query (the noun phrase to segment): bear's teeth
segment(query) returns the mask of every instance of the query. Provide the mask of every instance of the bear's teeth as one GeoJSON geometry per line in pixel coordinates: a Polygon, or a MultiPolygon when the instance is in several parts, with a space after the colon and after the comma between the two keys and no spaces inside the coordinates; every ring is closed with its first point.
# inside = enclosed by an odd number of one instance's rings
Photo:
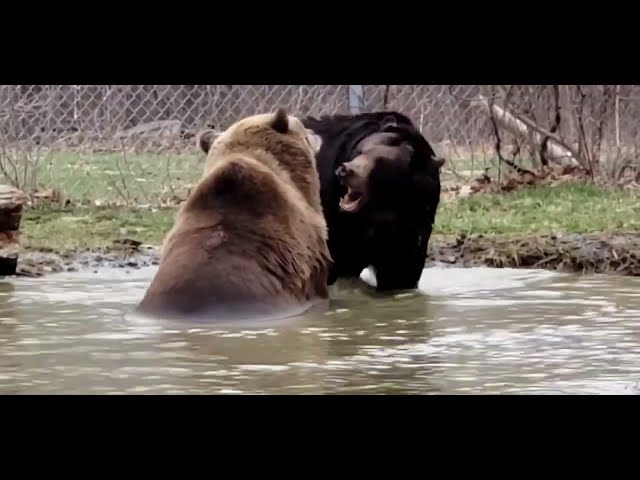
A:
{"type": "Polygon", "coordinates": [[[356,191],[349,189],[347,194],[341,199],[340,204],[341,208],[346,211],[351,212],[355,211],[359,206],[363,197],[363,192],[356,191]]]}

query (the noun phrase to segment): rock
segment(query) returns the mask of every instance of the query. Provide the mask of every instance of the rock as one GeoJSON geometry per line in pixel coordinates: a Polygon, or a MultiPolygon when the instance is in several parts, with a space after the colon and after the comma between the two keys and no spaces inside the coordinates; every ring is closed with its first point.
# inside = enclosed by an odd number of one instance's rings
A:
{"type": "Polygon", "coordinates": [[[19,190],[7,185],[0,185],[0,276],[11,276],[16,274],[19,254],[19,229],[22,215],[23,205],[26,200],[26,195],[19,190]]]}

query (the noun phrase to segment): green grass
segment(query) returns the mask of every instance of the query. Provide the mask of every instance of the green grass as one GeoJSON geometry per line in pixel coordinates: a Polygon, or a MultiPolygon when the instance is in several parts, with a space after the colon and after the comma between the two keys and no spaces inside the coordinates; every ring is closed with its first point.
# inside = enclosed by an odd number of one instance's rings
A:
{"type": "Polygon", "coordinates": [[[104,209],[71,207],[63,209],[29,209],[24,212],[21,224],[21,244],[28,249],[38,250],[43,249],[66,250],[78,248],[91,248],[109,246],[115,241],[127,238],[137,240],[146,244],[159,245],[166,231],[172,226],[175,215],[175,209],[166,208],[149,210],[122,208],[108,208],[104,209]]]}
{"type": "Polygon", "coordinates": [[[640,229],[640,203],[638,193],[611,189],[605,189],[585,184],[565,184],[554,187],[539,187],[521,190],[507,194],[497,194],[474,196],[442,203],[437,214],[435,229],[435,234],[535,234],[607,232],[640,229]]]}
{"type": "MultiPolygon", "coordinates": [[[[174,153],[152,154],[95,153],[87,154],[75,152],[54,152],[41,156],[36,167],[29,166],[25,180],[23,167],[28,164],[24,158],[18,157],[19,163],[18,173],[21,188],[31,191],[36,183],[43,189],[54,188],[59,190],[76,203],[88,203],[98,200],[106,203],[126,200],[135,203],[157,204],[171,198],[173,194],[196,181],[202,171],[203,157],[195,148],[187,153],[180,154],[174,153]]],[[[496,158],[478,158],[473,159],[459,158],[449,159],[443,171],[443,181],[459,178],[450,171],[454,170],[463,178],[479,176],[487,167],[490,174],[496,176],[498,171],[496,158]]],[[[12,166],[2,161],[11,177],[16,176],[12,166]]],[[[507,171],[508,167],[503,166],[502,170],[507,171]]]]}
{"type": "MultiPolygon", "coordinates": [[[[94,201],[111,202],[126,200],[140,203],[155,204],[160,203],[196,180],[201,175],[203,164],[201,156],[193,152],[188,154],[169,153],[165,154],[125,155],[121,153],[84,155],[79,153],[52,153],[41,158],[36,168],[30,167],[25,185],[21,184],[24,178],[24,170],[19,169],[20,187],[26,190],[32,190],[35,182],[42,188],[54,188],[59,190],[76,203],[86,203],[94,201]]],[[[13,169],[7,166],[10,175],[15,176],[13,169]]]]}
{"type": "MultiPolygon", "coordinates": [[[[565,184],[560,186],[532,188],[506,194],[470,197],[441,203],[436,220],[434,235],[485,234],[522,234],[576,233],[605,232],[640,229],[640,204],[637,193],[606,189],[580,184],[565,184]]],[[[73,206],[58,210],[44,209],[27,210],[22,219],[23,245],[31,249],[52,248],[58,250],[107,246],[120,239],[129,238],[148,244],[159,245],[165,233],[172,225],[176,209],[81,208],[73,206]]]]}
{"type": "MultiPolygon", "coordinates": [[[[20,187],[30,192],[36,183],[42,189],[56,188],[75,203],[87,204],[96,201],[104,203],[125,202],[144,204],[161,204],[196,181],[202,171],[203,163],[203,155],[195,150],[195,147],[187,153],[140,154],[106,153],[51,152],[41,156],[36,166],[29,165],[25,178],[24,166],[30,163],[18,155],[20,187]]],[[[443,181],[447,181],[478,176],[487,169],[490,175],[497,177],[499,164],[495,158],[477,156],[473,159],[461,158],[450,158],[443,169],[443,181]]],[[[11,165],[0,159],[11,177],[16,175],[11,165]]],[[[510,169],[503,165],[500,170],[506,171],[510,169]]],[[[530,162],[524,162],[527,167],[530,162]]]]}

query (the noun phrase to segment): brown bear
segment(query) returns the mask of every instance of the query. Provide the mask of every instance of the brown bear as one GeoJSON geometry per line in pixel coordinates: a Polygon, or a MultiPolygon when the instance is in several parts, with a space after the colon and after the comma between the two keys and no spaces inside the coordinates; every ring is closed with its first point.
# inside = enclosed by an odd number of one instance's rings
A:
{"type": "Polygon", "coordinates": [[[305,128],[300,120],[279,108],[275,113],[254,115],[240,120],[215,139],[212,131],[206,131],[198,136],[197,145],[207,156],[203,176],[178,211],[174,225],[165,238],[159,268],[138,308],[139,313],[157,316],[198,320],[210,320],[278,318],[300,314],[319,302],[329,300],[327,278],[331,263],[327,242],[327,229],[321,206],[319,177],[315,165],[315,155],[320,145],[320,139],[305,128]]]}

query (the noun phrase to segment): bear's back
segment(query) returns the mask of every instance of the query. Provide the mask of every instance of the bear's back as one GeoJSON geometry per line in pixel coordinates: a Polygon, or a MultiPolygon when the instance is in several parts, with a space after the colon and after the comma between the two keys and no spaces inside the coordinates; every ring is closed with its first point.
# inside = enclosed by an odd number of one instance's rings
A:
{"type": "Polygon", "coordinates": [[[328,296],[326,285],[329,258],[324,217],[306,202],[302,194],[280,176],[247,153],[242,155],[234,153],[218,160],[201,180],[181,208],[173,228],[166,238],[161,266],[141,304],[141,310],[151,313],[201,315],[217,318],[222,316],[259,317],[280,311],[298,310],[328,296]]]}

